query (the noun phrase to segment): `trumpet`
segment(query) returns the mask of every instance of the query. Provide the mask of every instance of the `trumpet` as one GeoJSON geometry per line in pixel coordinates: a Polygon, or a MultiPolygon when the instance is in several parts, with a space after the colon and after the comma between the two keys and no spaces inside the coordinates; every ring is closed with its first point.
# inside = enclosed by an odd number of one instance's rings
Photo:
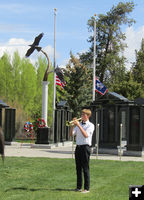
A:
{"type": "Polygon", "coordinates": [[[82,118],[78,118],[78,119],[70,121],[66,121],[66,126],[73,126],[74,125],[74,121],[78,121],[81,122],[82,120],[82,118]]]}

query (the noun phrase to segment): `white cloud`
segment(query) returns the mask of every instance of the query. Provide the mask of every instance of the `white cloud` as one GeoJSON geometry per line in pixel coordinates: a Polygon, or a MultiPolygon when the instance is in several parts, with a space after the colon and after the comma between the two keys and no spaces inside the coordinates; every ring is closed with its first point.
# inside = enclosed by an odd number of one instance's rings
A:
{"type": "Polygon", "coordinates": [[[141,27],[137,29],[135,31],[133,27],[131,27],[127,28],[125,34],[126,34],[126,38],[125,43],[127,44],[128,48],[126,48],[124,52],[124,56],[126,57],[128,61],[127,65],[128,69],[131,67],[131,63],[134,62],[135,62],[135,50],[139,50],[141,45],[142,38],[144,38],[144,26],[141,27]]]}
{"type": "Polygon", "coordinates": [[[10,56],[13,56],[13,53],[16,51],[18,51],[20,56],[23,57],[24,57],[26,52],[28,48],[28,43],[29,45],[30,41],[26,41],[23,39],[22,39],[13,38],[9,39],[9,41],[3,44],[0,44],[0,57],[5,53],[3,52],[7,52],[10,56]]]}
{"type": "Polygon", "coordinates": [[[61,68],[66,68],[66,64],[67,65],[69,61],[69,57],[68,59],[64,59],[60,65],[58,66],[61,68]]]}
{"type": "MultiPolygon", "coordinates": [[[[43,49],[48,55],[50,57],[54,55],[54,48],[51,46],[49,45],[44,48],[43,49]]],[[[58,55],[57,54],[57,56],[58,56],[58,55]]]]}
{"type": "MultiPolygon", "coordinates": [[[[22,38],[12,38],[8,40],[8,42],[1,44],[0,45],[0,57],[2,57],[5,52],[9,54],[11,57],[12,58],[15,51],[19,51],[18,52],[21,58],[25,57],[25,55],[29,47],[29,46],[27,45],[32,44],[33,41],[27,41],[22,38]]],[[[53,51],[54,53],[53,47],[52,47],[49,45],[42,49],[48,54],[48,55],[50,58],[50,60],[53,56],[53,51]]],[[[37,57],[41,54],[36,51],[30,56],[31,63],[32,62],[34,64],[37,58],[37,57]]],[[[56,56],[59,56],[57,53],[56,56]]]]}

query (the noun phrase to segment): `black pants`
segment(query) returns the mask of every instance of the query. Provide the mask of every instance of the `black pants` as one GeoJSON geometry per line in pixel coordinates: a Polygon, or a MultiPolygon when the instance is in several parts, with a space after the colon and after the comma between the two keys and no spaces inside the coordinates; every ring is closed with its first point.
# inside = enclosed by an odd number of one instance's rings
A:
{"type": "Polygon", "coordinates": [[[76,146],[75,155],[76,168],[77,176],[77,187],[78,189],[82,189],[82,171],[83,169],[84,177],[84,189],[89,190],[90,184],[90,180],[89,165],[90,153],[90,149],[89,145],[79,145],[81,146],[76,146]]]}

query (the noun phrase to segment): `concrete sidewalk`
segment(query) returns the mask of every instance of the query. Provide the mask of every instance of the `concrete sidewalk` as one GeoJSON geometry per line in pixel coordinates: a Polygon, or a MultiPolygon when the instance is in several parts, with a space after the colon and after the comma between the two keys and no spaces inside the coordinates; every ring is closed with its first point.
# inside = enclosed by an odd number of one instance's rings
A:
{"type": "MultiPolygon", "coordinates": [[[[72,143],[70,142],[65,144],[64,143],[64,147],[62,144],[58,145],[41,145],[35,144],[17,143],[13,143],[10,145],[5,145],[5,156],[14,157],[38,157],[57,158],[74,158],[74,155],[72,154],[72,143]]],[[[120,160],[120,156],[107,154],[99,154],[97,159],[96,154],[91,154],[91,159],[108,160],[115,160],[119,161],[120,160]]],[[[126,156],[122,156],[121,159],[121,161],[144,161],[144,157],[138,157],[126,156]]],[[[75,145],[73,148],[74,149],[75,149],[75,145]]]]}

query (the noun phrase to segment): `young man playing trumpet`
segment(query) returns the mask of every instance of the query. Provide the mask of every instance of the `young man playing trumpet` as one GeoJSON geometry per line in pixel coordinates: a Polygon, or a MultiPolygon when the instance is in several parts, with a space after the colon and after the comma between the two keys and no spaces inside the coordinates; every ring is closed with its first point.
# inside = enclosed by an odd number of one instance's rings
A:
{"type": "Polygon", "coordinates": [[[88,109],[83,109],[81,113],[82,122],[80,122],[75,118],[74,117],[73,122],[74,126],[71,127],[70,132],[70,136],[76,136],[76,140],[75,159],[76,166],[77,180],[77,186],[76,191],[81,191],[79,192],[85,193],[89,192],[90,184],[90,177],[89,166],[90,152],[90,148],[92,140],[93,130],[94,132],[94,126],[89,120],[89,119],[91,115],[91,111],[88,109]],[[83,169],[84,177],[84,191],[82,191],[82,171],[83,169]]]}

